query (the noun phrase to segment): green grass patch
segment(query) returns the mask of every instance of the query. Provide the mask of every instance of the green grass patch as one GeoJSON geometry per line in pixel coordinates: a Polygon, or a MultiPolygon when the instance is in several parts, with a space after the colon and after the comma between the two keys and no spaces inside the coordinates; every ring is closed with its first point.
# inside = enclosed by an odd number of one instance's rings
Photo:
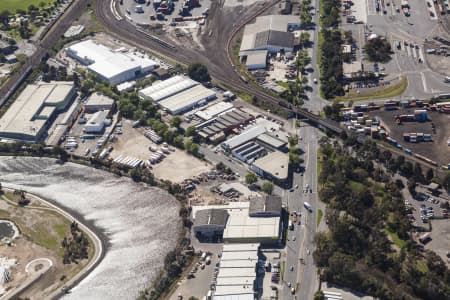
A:
{"type": "Polygon", "coordinates": [[[45,5],[43,6],[47,6],[52,3],[56,1],[52,0],[1,0],[0,3],[0,12],[6,10],[10,11],[11,12],[16,12],[17,9],[27,10],[30,5],[34,5],[34,6],[39,8],[40,7],[40,3],[44,3],[45,5]]]}
{"type": "Polygon", "coordinates": [[[406,246],[406,241],[400,239],[396,233],[391,231],[387,228],[385,228],[384,227],[383,232],[387,234],[392,242],[400,249],[401,249],[406,246]]]}
{"type": "Polygon", "coordinates": [[[320,208],[318,211],[318,214],[317,225],[318,227],[320,223],[322,218],[323,218],[323,212],[320,208]]]}
{"type": "Polygon", "coordinates": [[[425,274],[429,272],[429,269],[425,260],[423,258],[422,260],[418,260],[417,263],[417,268],[421,273],[425,274]]]}
{"type": "Polygon", "coordinates": [[[289,83],[287,82],[277,81],[277,84],[280,85],[280,86],[286,88],[284,89],[289,89],[289,83]]]}
{"type": "Polygon", "coordinates": [[[332,100],[338,102],[349,101],[353,101],[370,100],[375,99],[390,98],[398,96],[404,93],[408,85],[408,81],[407,81],[406,77],[402,77],[398,83],[382,89],[378,89],[372,92],[362,94],[358,94],[354,91],[348,93],[344,96],[335,98],[332,100]]]}
{"type": "Polygon", "coordinates": [[[349,186],[352,191],[357,192],[362,192],[364,189],[364,185],[361,183],[353,181],[349,181],[349,186]]]}

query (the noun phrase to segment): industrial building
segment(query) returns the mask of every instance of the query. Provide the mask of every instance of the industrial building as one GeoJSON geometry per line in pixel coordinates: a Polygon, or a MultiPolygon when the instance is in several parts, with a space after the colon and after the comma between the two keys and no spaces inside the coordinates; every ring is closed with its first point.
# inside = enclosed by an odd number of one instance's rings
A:
{"type": "MultiPolygon", "coordinates": [[[[224,211],[227,212],[227,218],[222,232],[216,229],[215,236],[218,240],[223,239],[224,242],[237,243],[269,243],[267,244],[277,243],[280,236],[280,216],[274,216],[253,214],[255,216],[250,216],[250,212],[251,202],[231,202],[225,205],[194,206],[192,213],[195,217],[194,224],[196,235],[200,237],[206,237],[211,236],[211,228],[222,228],[224,217],[220,218],[215,215],[224,216],[224,211]],[[208,225],[210,221],[217,219],[221,222],[214,222],[213,226],[208,225]],[[207,211],[200,214],[200,218],[197,222],[197,216],[200,212],[207,211]]],[[[252,208],[252,213],[258,209],[252,208]]]]}
{"type": "Polygon", "coordinates": [[[267,65],[268,51],[266,50],[256,50],[254,51],[244,51],[240,53],[241,57],[246,57],[245,63],[248,70],[266,69],[267,65]]]}
{"type": "Polygon", "coordinates": [[[178,93],[171,96],[157,103],[161,108],[174,115],[176,115],[204,105],[209,101],[216,99],[216,93],[212,90],[208,89],[201,85],[197,85],[178,93]]]}
{"type": "Polygon", "coordinates": [[[206,209],[204,210],[200,210],[196,213],[193,226],[194,232],[198,239],[203,239],[214,240],[219,237],[222,237],[224,229],[226,225],[228,218],[228,212],[224,209],[206,209]]]}
{"type": "Polygon", "coordinates": [[[223,142],[221,145],[225,150],[230,151],[241,145],[250,141],[257,138],[260,135],[266,132],[267,131],[265,127],[263,126],[254,126],[249,129],[246,130],[240,134],[223,142]]]}
{"type": "Polygon", "coordinates": [[[150,86],[143,89],[138,92],[139,97],[143,99],[152,100],[150,101],[158,102],[170,96],[174,95],[183,91],[199,84],[199,83],[189,78],[179,75],[177,75],[168,79],[154,83],[150,86]]]}
{"type": "Polygon", "coordinates": [[[163,109],[172,114],[176,115],[190,110],[198,106],[205,105],[207,102],[216,98],[216,93],[212,90],[208,89],[191,79],[183,76],[178,75],[166,80],[155,83],[152,85],[139,91],[138,94],[141,99],[145,99],[153,101],[163,109]]]}
{"type": "MultiPolygon", "coordinates": [[[[255,118],[251,115],[241,110],[236,108],[224,112],[220,114],[216,117],[208,120],[196,126],[196,131],[201,137],[213,142],[217,142],[223,140],[228,133],[232,130],[246,124],[255,118]]],[[[201,115],[206,117],[206,113],[201,115]]]]}
{"type": "Polygon", "coordinates": [[[72,45],[65,49],[67,55],[84,65],[86,65],[88,70],[94,74],[100,79],[112,85],[116,85],[136,78],[142,75],[148,74],[158,67],[158,63],[145,56],[139,56],[132,53],[128,53],[128,50],[124,48],[113,50],[92,40],[86,40],[72,45]]]}
{"type": "Polygon", "coordinates": [[[267,16],[263,16],[257,17],[255,23],[249,24],[245,26],[244,32],[241,45],[240,52],[241,57],[249,54],[242,51],[266,50],[270,53],[275,53],[283,50],[286,52],[292,52],[296,43],[295,40],[294,35],[291,31],[296,30],[300,28],[300,20],[298,16],[288,15],[269,15],[267,16]]]}
{"type": "Polygon", "coordinates": [[[200,118],[204,121],[207,121],[223,113],[232,109],[234,105],[228,102],[220,102],[215,104],[214,104],[204,109],[200,110],[195,113],[196,116],[200,118]]]}
{"type": "Polygon", "coordinates": [[[215,300],[226,300],[230,299],[241,300],[255,300],[255,292],[258,288],[257,273],[259,244],[224,244],[220,261],[218,267],[218,272],[212,299],[215,300]]]}
{"type": "Polygon", "coordinates": [[[280,196],[272,195],[259,195],[255,196],[251,196],[249,199],[250,204],[249,209],[249,217],[280,217],[282,208],[282,201],[280,196]]]}
{"type": "Polygon", "coordinates": [[[88,98],[84,104],[84,109],[86,113],[93,113],[102,110],[108,110],[108,111],[112,109],[114,103],[114,99],[99,93],[92,93],[88,98]]]}
{"type": "Polygon", "coordinates": [[[262,177],[270,180],[276,183],[281,185],[285,183],[288,178],[289,174],[289,156],[286,154],[278,151],[274,151],[265,156],[260,158],[256,160],[251,164],[250,169],[262,177]]]}
{"type": "Polygon", "coordinates": [[[106,111],[99,111],[93,114],[87,122],[83,129],[84,133],[99,133],[103,132],[105,125],[109,125],[111,122],[111,120],[106,118],[108,117],[109,111],[105,110],[106,111]]]}
{"type": "Polygon", "coordinates": [[[20,94],[0,120],[0,138],[28,141],[37,141],[44,137],[47,130],[60,112],[64,111],[76,96],[76,91],[72,82],[53,82],[47,83],[41,82],[36,84],[28,85],[20,94]]]}

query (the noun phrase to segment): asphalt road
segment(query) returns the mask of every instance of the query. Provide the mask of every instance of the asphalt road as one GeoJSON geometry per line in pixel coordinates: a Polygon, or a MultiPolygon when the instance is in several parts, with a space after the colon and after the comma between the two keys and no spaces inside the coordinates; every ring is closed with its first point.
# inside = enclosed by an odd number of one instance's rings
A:
{"type": "Polygon", "coordinates": [[[314,246],[313,243],[314,237],[317,230],[317,209],[318,205],[317,190],[317,142],[319,133],[317,129],[306,124],[297,131],[302,140],[300,142],[300,147],[305,150],[304,158],[305,162],[304,165],[305,169],[302,177],[299,173],[294,173],[293,184],[294,190],[291,192],[287,190],[282,193],[283,197],[283,203],[288,206],[290,211],[302,212],[301,221],[301,225],[295,225],[293,231],[288,230],[286,268],[282,293],[284,299],[290,299],[292,296],[291,291],[287,284],[289,281],[296,290],[297,299],[312,299],[314,294],[318,287],[318,281],[316,268],[313,263],[312,254],[314,246]],[[305,201],[311,204],[313,210],[311,214],[305,209],[303,205],[305,201]],[[311,190],[305,191],[306,184],[308,184],[311,190]],[[290,266],[294,266],[294,270],[290,271],[290,266]],[[301,258],[305,261],[303,263],[299,262],[301,258]],[[294,187],[298,184],[298,188],[294,187]]]}
{"type": "Polygon", "coordinates": [[[44,57],[64,33],[79,16],[83,12],[86,10],[89,0],[77,0],[79,1],[74,1],[60,17],[57,21],[44,36],[40,41],[35,44],[37,48],[33,55],[29,57],[26,61],[9,79],[0,89],[0,98],[4,96],[12,89],[16,82],[20,81],[23,75],[29,67],[36,68],[44,57]]]}

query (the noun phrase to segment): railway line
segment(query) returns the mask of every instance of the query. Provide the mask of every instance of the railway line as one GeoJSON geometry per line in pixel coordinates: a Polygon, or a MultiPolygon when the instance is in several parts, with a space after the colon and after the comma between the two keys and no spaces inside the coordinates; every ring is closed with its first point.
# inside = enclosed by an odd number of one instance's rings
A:
{"type": "Polygon", "coordinates": [[[224,47],[226,51],[227,60],[225,61],[218,59],[214,61],[208,58],[205,52],[196,51],[185,48],[181,49],[162,39],[153,35],[123,19],[118,19],[114,12],[117,11],[116,7],[112,8],[109,2],[105,1],[96,1],[95,8],[95,13],[97,18],[114,37],[124,40],[139,48],[146,48],[172,60],[188,65],[193,62],[201,62],[207,65],[211,75],[214,79],[227,85],[234,89],[239,90],[255,96],[262,101],[266,101],[278,106],[282,106],[287,111],[298,115],[309,120],[310,122],[328,129],[336,133],[340,134],[343,130],[338,123],[328,119],[324,119],[302,108],[295,108],[291,105],[286,103],[282,99],[265,93],[256,87],[242,80],[230,62],[231,57],[230,54],[231,41],[240,29],[254,18],[272,6],[279,2],[279,0],[275,0],[266,5],[241,21],[234,28],[227,38],[224,47]]]}

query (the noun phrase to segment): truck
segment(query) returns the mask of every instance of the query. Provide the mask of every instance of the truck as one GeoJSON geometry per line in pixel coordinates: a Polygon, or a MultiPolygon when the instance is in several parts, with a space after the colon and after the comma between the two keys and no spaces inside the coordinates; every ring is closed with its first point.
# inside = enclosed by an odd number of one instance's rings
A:
{"type": "Polygon", "coordinates": [[[312,207],[311,206],[308,202],[304,202],[304,207],[310,212],[312,212],[312,207]]]}

